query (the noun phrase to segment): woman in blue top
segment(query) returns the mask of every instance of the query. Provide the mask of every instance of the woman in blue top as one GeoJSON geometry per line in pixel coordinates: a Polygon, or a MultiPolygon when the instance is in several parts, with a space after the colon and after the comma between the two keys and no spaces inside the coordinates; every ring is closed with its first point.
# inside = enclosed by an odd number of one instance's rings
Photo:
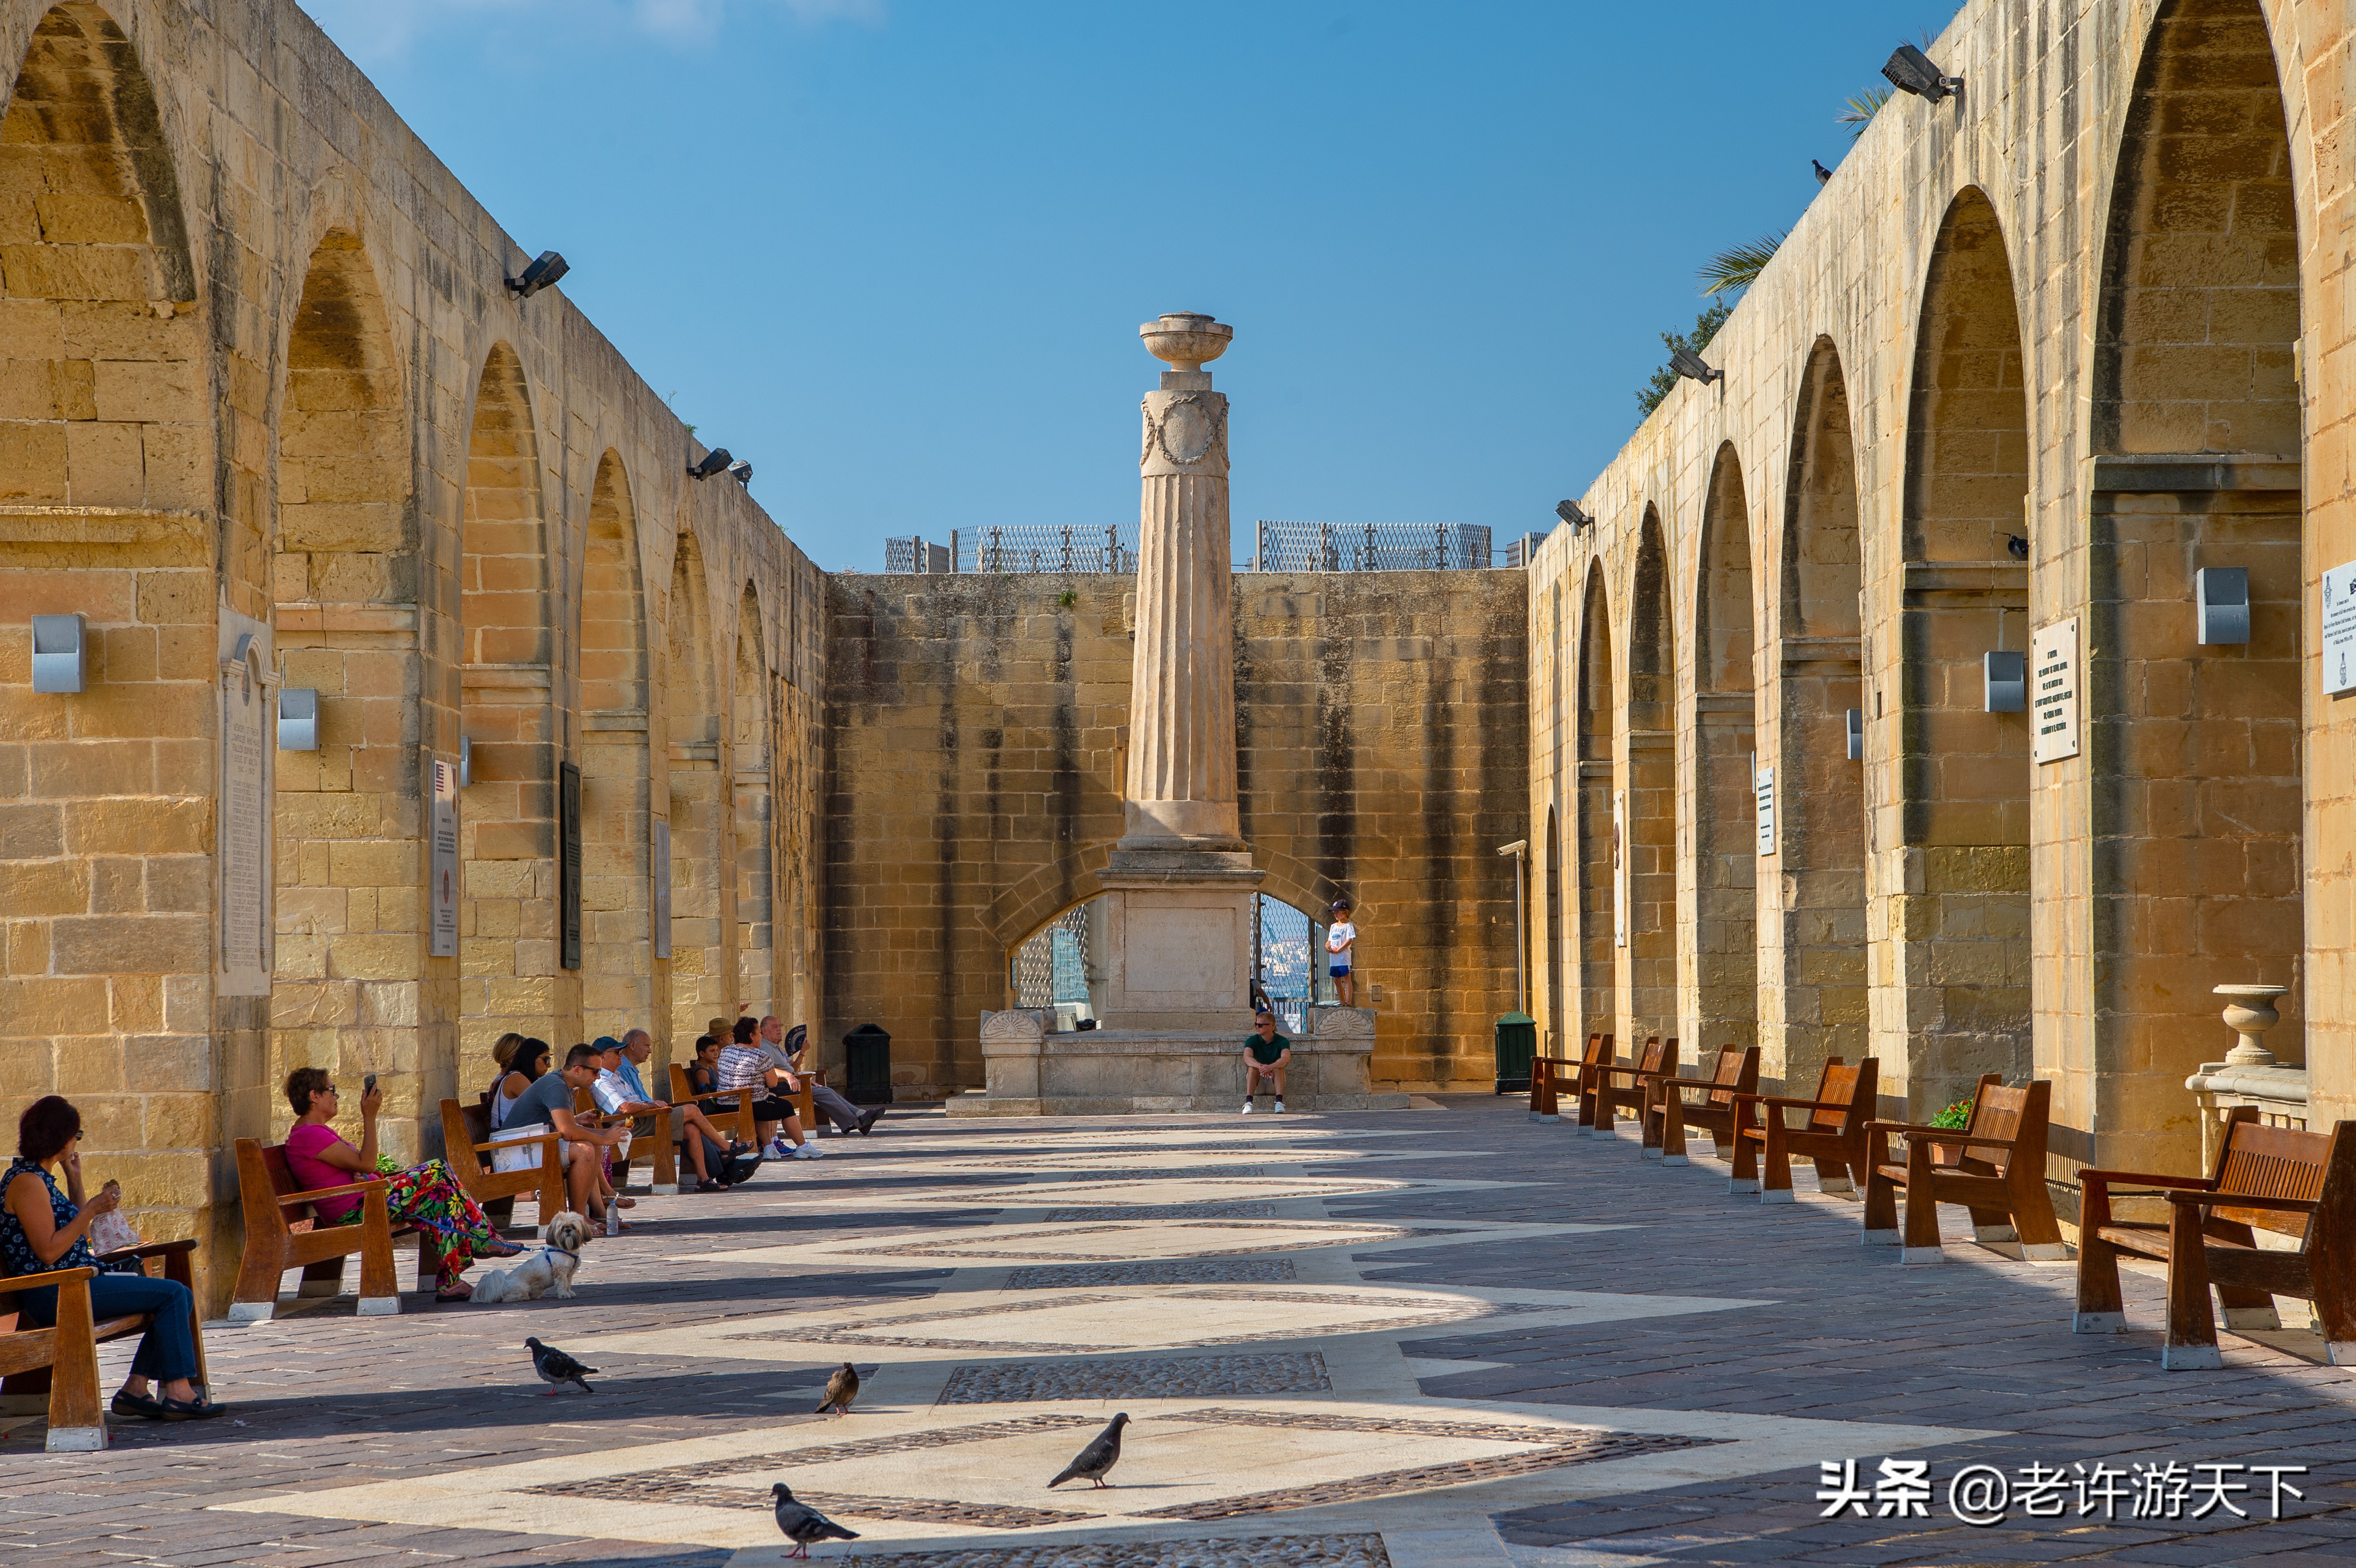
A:
{"type": "MultiPolygon", "coordinates": [[[[80,1267],[102,1268],[88,1285],[95,1320],[144,1314],[154,1315],[134,1356],[131,1375],[111,1403],[116,1415],[175,1421],[218,1417],[227,1408],[212,1402],[190,1381],[198,1370],[192,1294],[177,1281],[147,1277],[132,1263],[101,1265],[88,1241],[89,1227],[99,1215],[119,1207],[119,1192],[112,1186],[85,1200],[79,1150],[81,1128],[78,1111],[64,1098],[51,1094],[36,1101],[20,1117],[18,1156],[0,1179],[0,1275],[21,1275],[80,1267]],[[62,1167],[69,1189],[61,1192],[49,1167],[62,1167]],[[150,1392],[150,1380],[162,1383],[160,1400],[150,1392]]],[[[54,1326],[58,1290],[53,1286],[17,1293],[16,1301],[24,1319],[35,1327],[54,1326]]]]}

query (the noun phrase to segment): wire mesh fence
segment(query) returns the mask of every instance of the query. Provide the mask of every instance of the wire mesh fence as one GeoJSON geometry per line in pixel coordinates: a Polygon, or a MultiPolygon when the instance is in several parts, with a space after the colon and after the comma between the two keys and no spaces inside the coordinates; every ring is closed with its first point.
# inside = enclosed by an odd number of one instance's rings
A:
{"type": "Polygon", "coordinates": [[[885,573],[945,573],[950,570],[951,551],[948,546],[926,541],[920,535],[903,538],[888,538],[885,541],[885,573]]]}
{"type": "Polygon", "coordinates": [[[1133,573],[1137,568],[1137,528],[1134,524],[1097,529],[1048,526],[1018,526],[955,530],[950,536],[951,570],[963,573],[1133,573]]]}
{"type": "Polygon", "coordinates": [[[1487,526],[1464,524],[1345,524],[1259,520],[1251,570],[1261,571],[1334,571],[1475,570],[1491,566],[1491,529],[1487,526]]]}
{"type": "Polygon", "coordinates": [[[1059,1003],[1087,1003],[1090,1000],[1087,979],[1088,944],[1088,910],[1086,902],[1065,912],[1018,947],[1013,966],[1018,1007],[1046,1008],[1059,1003]]]}
{"type": "MultiPolygon", "coordinates": [[[[1261,572],[1478,570],[1490,568],[1496,558],[1490,527],[1472,524],[1344,524],[1262,520],[1257,523],[1253,553],[1245,569],[1261,572]]],[[[1092,528],[1033,524],[951,530],[946,545],[913,536],[885,539],[885,573],[1131,574],[1138,569],[1138,528],[1134,524],[1092,528]]],[[[1503,553],[1507,567],[1527,567],[1541,534],[1509,540],[1503,553]]]]}

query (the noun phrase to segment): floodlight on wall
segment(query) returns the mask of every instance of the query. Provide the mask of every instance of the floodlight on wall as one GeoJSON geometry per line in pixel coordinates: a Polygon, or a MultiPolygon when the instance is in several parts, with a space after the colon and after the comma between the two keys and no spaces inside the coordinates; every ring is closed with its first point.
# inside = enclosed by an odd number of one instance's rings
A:
{"type": "Polygon", "coordinates": [[[2247,568],[2202,568],[2196,572],[2196,596],[2198,607],[2198,640],[2201,645],[2246,644],[2252,639],[2247,568]]]}
{"type": "Polygon", "coordinates": [[[1851,708],[1846,711],[1847,754],[1849,761],[1864,761],[1864,713],[1862,708],[1851,708]]]}
{"type": "Polygon", "coordinates": [[[1920,48],[1909,44],[1901,44],[1882,69],[1882,75],[1898,90],[1925,98],[1934,104],[1963,87],[1963,79],[1945,75],[1920,48]]]}
{"type": "Polygon", "coordinates": [[[569,272],[569,264],[561,254],[552,250],[543,251],[527,266],[520,276],[506,279],[507,286],[519,300],[526,299],[558,282],[569,272]]]}
{"type": "Polygon", "coordinates": [[[1684,348],[1672,350],[1670,357],[1670,366],[1678,376],[1706,384],[1723,381],[1725,372],[1720,368],[1714,368],[1691,351],[1684,348]]]}
{"type": "Polygon", "coordinates": [[[86,644],[84,618],[79,613],[31,616],[33,689],[37,693],[77,694],[85,691],[86,644]]]}
{"type": "Polygon", "coordinates": [[[698,464],[689,465],[686,471],[690,477],[699,480],[706,480],[717,475],[729,470],[733,460],[730,453],[724,448],[712,449],[698,464]]]}
{"type": "Polygon", "coordinates": [[[458,783],[461,789],[471,786],[471,760],[472,745],[471,739],[463,735],[460,740],[458,767],[458,783]]]}
{"type": "Polygon", "coordinates": [[[1984,654],[1984,709],[1992,713],[2023,712],[2027,707],[2026,656],[2019,652],[1991,651],[1984,654]]]}
{"type": "Polygon", "coordinates": [[[319,712],[318,693],[316,688],[282,688],[279,692],[278,726],[278,750],[294,752],[315,752],[319,750],[319,712]]]}
{"type": "Polygon", "coordinates": [[[1559,502],[1555,509],[1557,516],[1575,530],[1591,526],[1592,520],[1573,500],[1566,499],[1559,502]]]}
{"type": "Polygon", "coordinates": [[[743,486],[748,487],[753,475],[753,465],[747,461],[739,459],[730,463],[725,471],[730,477],[734,478],[743,486]]]}

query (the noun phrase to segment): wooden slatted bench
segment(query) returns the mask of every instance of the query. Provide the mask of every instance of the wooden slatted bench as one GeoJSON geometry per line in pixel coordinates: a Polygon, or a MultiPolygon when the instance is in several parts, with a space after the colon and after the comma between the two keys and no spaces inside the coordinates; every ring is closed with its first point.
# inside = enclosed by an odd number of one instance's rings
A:
{"type": "Polygon", "coordinates": [[[2170,1371],[2222,1366],[2210,1296],[2212,1283],[2229,1328],[2279,1328],[2274,1296],[2305,1298],[2315,1307],[2330,1365],[2356,1365],[2356,1122],[2341,1121],[2329,1134],[2261,1125],[2254,1106],[2233,1110],[2212,1176],[2205,1179],[2096,1169],[2079,1171],[2083,1188],[2074,1332],[2125,1332],[2118,1259],[2121,1253],[2165,1263],[2168,1269],[2168,1317],[2160,1365],[2170,1371]],[[2123,1186],[2144,1189],[2170,1204],[2165,1221],[2122,1221],[2111,1210],[2123,1186]],[[2260,1247],[2254,1233],[2260,1229],[2297,1242],[2296,1249],[2260,1247]]]}
{"type": "Polygon", "coordinates": [[[1559,1094],[1567,1088],[1576,1100],[1586,1069],[1611,1059],[1612,1036],[1598,1033],[1589,1035],[1583,1057],[1576,1059],[1542,1054],[1533,1060],[1530,1115],[1543,1123],[1559,1120],[1559,1094]]]}
{"type": "MultiPolygon", "coordinates": [[[[707,1110],[705,1114],[714,1126],[727,1131],[725,1125],[733,1116],[737,1125],[728,1136],[749,1146],[756,1141],[757,1130],[752,1109],[752,1096],[739,1093],[734,1110],[707,1110]]],[[[674,1062],[669,1065],[672,1102],[678,1104],[700,1104],[700,1098],[693,1093],[684,1064],[674,1062]]],[[[717,1094],[701,1098],[720,1098],[717,1094]]]]}
{"type": "Polygon", "coordinates": [[[1677,1038],[1648,1037],[1634,1063],[1623,1067],[1606,1061],[1588,1070],[1581,1103],[1580,1132],[1609,1136],[1614,1132],[1616,1111],[1625,1109],[1638,1117],[1643,1136],[1650,1138],[1653,1130],[1643,1123],[1643,1112],[1659,1079],[1676,1076],[1679,1051],[1677,1038]]]}
{"type": "MultiPolygon", "coordinates": [[[[94,1321],[89,1282],[99,1271],[84,1266],[0,1279],[0,1400],[12,1413],[22,1402],[35,1402],[48,1413],[47,1451],[84,1452],[104,1449],[110,1443],[105,1402],[101,1398],[97,1345],[145,1332],[153,1318],[148,1313],[94,1321]],[[17,1292],[56,1286],[59,1290],[53,1327],[42,1328],[25,1326],[14,1297],[17,1292]]],[[[190,1255],[197,1242],[185,1240],[141,1246],[99,1255],[102,1262],[163,1260],[163,1276],[193,1288],[190,1255]]],[[[191,1327],[198,1361],[195,1381],[201,1387],[209,1382],[199,1313],[191,1308],[191,1327]]]]}
{"type": "Polygon", "coordinates": [[[1982,1079],[1966,1128],[1951,1130],[1881,1120],[1869,1123],[1868,1179],[1861,1236],[1865,1245],[1901,1245],[1901,1262],[1913,1265],[1944,1262],[1937,1220],[1938,1203],[1962,1204],[1969,1210],[1976,1236],[1984,1240],[2019,1240],[2026,1259],[2058,1262],[2068,1256],[2045,1181],[2051,1083],[2040,1079],[2019,1087],[2006,1087],[1991,1074],[1982,1079]],[[1903,1164],[1890,1160],[1889,1139],[1902,1136],[1908,1147],[1903,1164]],[[1902,1229],[1895,1195],[1901,1186],[1905,1192],[1902,1229]],[[1949,1161],[1937,1157],[1941,1150],[1954,1151],[1949,1161]]]}
{"type": "Polygon", "coordinates": [[[281,1276],[290,1267],[304,1267],[303,1296],[331,1296],[339,1293],[345,1258],[356,1253],[362,1258],[358,1311],[364,1316],[398,1314],[401,1304],[391,1244],[395,1235],[418,1235],[421,1269],[430,1277],[441,1265],[441,1250],[431,1233],[391,1225],[383,1178],[327,1189],[299,1190],[291,1176],[284,1146],[265,1146],[252,1138],[235,1139],[245,1236],[240,1271],[228,1317],[231,1322],[266,1321],[275,1315],[281,1276]],[[356,1222],[296,1230],[316,1199],[349,1195],[362,1198],[361,1216],[356,1222]]]}
{"type": "Polygon", "coordinates": [[[543,1235],[551,1219],[566,1206],[566,1193],[555,1133],[502,1143],[490,1142],[489,1111],[487,1104],[468,1107],[451,1098],[439,1103],[444,1140],[444,1161],[458,1182],[502,1231],[509,1227],[516,1196],[534,1193],[538,1208],[535,1233],[543,1235]],[[534,1168],[501,1172],[492,1168],[495,1150],[529,1148],[537,1143],[542,1153],[534,1168]]]}
{"type": "Polygon", "coordinates": [[[1720,1157],[1727,1157],[1735,1139],[1736,1095],[1756,1095],[1759,1073],[1760,1047],[1721,1047],[1713,1072],[1707,1079],[1664,1078],[1656,1083],[1652,1103],[1645,1110],[1648,1147],[1656,1148],[1664,1165],[1689,1164],[1686,1134],[1688,1125],[1708,1129],[1720,1157]],[[1698,1101],[1687,1102],[1687,1093],[1701,1093],[1698,1101]]]}
{"type": "Polygon", "coordinates": [[[1820,1191],[1846,1193],[1865,1178],[1867,1167],[1866,1128],[1875,1106],[1878,1089],[1878,1059],[1869,1057],[1852,1066],[1833,1056],[1826,1061],[1815,1095],[1811,1099],[1738,1093],[1734,1168],[1730,1179],[1730,1192],[1759,1191],[1762,1203],[1795,1202],[1789,1161],[1794,1155],[1813,1159],[1818,1174],[1820,1191]],[[1790,1110],[1805,1110],[1809,1118],[1801,1127],[1792,1127],[1784,1118],[1790,1110]]]}

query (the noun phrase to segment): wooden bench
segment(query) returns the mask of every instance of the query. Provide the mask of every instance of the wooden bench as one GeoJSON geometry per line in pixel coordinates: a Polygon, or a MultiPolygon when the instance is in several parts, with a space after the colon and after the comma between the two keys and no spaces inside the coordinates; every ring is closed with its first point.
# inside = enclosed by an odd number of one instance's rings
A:
{"type": "Polygon", "coordinates": [[[1652,1134],[1643,1122],[1643,1111],[1652,1094],[1655,1083],[1662,1077],[1675,1077],[1679,1051],[1677,1038],[1648,1037],[1634,1063],[1625,1066],[1604,1061],[1587,1070],[1580,1105],[1580,1131],[1583,1134],[1612,1135],[1615,1130],[1615,1112],[1625,1108],[1640,1120],[1640,1134],[1648,1138],[1652,1134]]]}
{"type": "Polygon", "coordinates": [[[565,1207],[566,1192],[554,1132],[498,1145],[490,1141],[489,1111],[487,1104],[468,1107],[451,1098],[439,1103],[444,1140],[444,1160],[454,1177],[499,1229],[509,1229],[516,1196],[534,1193],[538,1208],[536,1233],[542,1234],[552,1217],[565,1207]],[[542,1149],[535,1168],[503,1172],[493,1169],[491,1156],[495,1150],[531,1147],[536,1143],[542,1149]]]}
{"type": "Polygon", "coordinates": [[[345,1257],[356,1253],[362,1258],[358,1312],[364,1316],[398,1314],[400,1303],[391,1243],[395,1234],[419,1236],[419,1266],[430,1278],[440,1267],[441,1251],[433,1234],[391,1226],[382,1178],[308,1191],[296,1189],[282,1146],[265,1146],[252,1138],[235,1139],[245,1236],[240,1271],[229,1314],[230,1322],[264,1321],[275,1315],[280,1278],[289,1267],[303,1266],[302,1296],[330,1296],[339,1293],[345,1257]],[[296,1230],[316,1200],[346,1195],[359,1195],[363,1204],[359,1221],[296,1230]]]}
{"type": "MultiPolygon", "coordinates": [[[[610,1168],[613,1185],[617,1195],[626,1189],[629,1169],[639,1157],[642,1147],[651,1147],[650,1195],[666,1196],[678,1193],[678,1145],[669,1136],[669,1111],[644,1114],[654,1128],[644,1137],[633,1137],[629,1154],[615,1157],[610,1168]]],[[[585,1126],[601,1130],[618,1126],[626,1131],[634,1129],[638,1117],[628,1115],[609,1115],[597,1107],[591,1087],[576,1091],[573,1110],[576,1120],[585,1126]]]]}
{"type": "Polygon", "coordinates": [[[1730,1192],[1759,1191],[1762,1203],[1795,1202],[1789,1161],[1794,1156],[1810,1157],[1815,1165],[1822,1192],[1847,1193],[1867,1176],[1866,1126],[1871,1118],[1878,1091],[1878,1059],[1869,1057],[1852,1066],[1833,1056],[1825,1062],[1816,1093],[1810,1099],[1738,1093],[1733,1171],[1730,1179],[1730,1192]],[[1786,1112],[1806,1110],[1807,1121],[1797,1129],[1787,1124],[1786,1112]]]}
{"type": "Polygon", "coordinates": [[[1735,1140],[1736,1095],[1756,1095],[1761,1049],[1754,1046],[1721,1048],[1713,1072],[1706,1079],[1665,1078],[1657,1082],[1651,1104],[1645,1110],[1648,1148],[1656,1148],[1665,1166],[1688,1164],[1686,1133],[1687,1125],[1708,1128],[1719,1157],[1725,1158],[1735,1140]],[[1703,1098],[1688,1104],[1686,1094],[1698,1092],[1703,1098]]]}
{"type": "MultiPolygon", "coordinates": [[[[89,1282],[99,1271],[83,1266],[0,1279],[0,1401],[12,1414],[27,1401],[47,1409],[47,1450],[54,1452],[92,1452],[109,1446],[106,1403],[101,1397],[97,1345],[145,1332],[153,1320],[150,1313],[95,1321],[89,1282]],[[14,1299],[16,1293],[55,1285],[59,1291],[53,1328],[26,1327],[14,1299]]],[[[192,1239],[141,1246],[99,1255],[102,1262],[137,1261],[162,1260],[164,1277],[194,1287],[189,1256],[198,1243],[192,1239]]],[[[195,1381],[201,1388],[209,1382],[199,1313],[191,1306],[191,1329],[198,1362],[195,1381]]]]}
{"type": "Polygon", "coordinates": [[[1864,1245],[1901,1245],[1901,1261],[1912,1265],[1943,1263],[1936,1205],[1944,1202],[1968,1207],[1977,1240],[2019,1240],[2024,1259],[2058,1262],[2068,1255],[2045,1182],[2051,1083],[2043,1079],[2008,1089],[1991,1073],[1981,1080],[1965,1129],[1946,1129],[1879,1120],[1869,1123],[1868,1181],[1863,1219],[1864,1245]],[[1890,1160],[1889,1139],[1903,1136],[1908,1147],[1903,1164],[1890,1160]],[[1902,1230],[1895,1194],[1901,1186],[1905,1191],[1902,1230]]]}
{"type": "Polygon", "coordinates": [[[1585,1069],[1611,1059],[1612,1036],[1601,1034],[1590,1034],[1583,1057],[1573,1059],[1544,1054],[1533,1059],[1530,1113],[1533,1118],[1546,1123],[1559,1120],[1559,1093],[1567,1088],[1576,1099],[1585,1069]]]}
{"type": "Polygon", "coordinates": [[[2212,1175],[2205,1179],[2096,1169],[2080,1170],[2083,1190],[2074,1332],[2125,1332],[2126,1327],[2118,1269],[2120,1253],[2167,1264],[2169,1316],[2160,1365],[2169,1371],[2222,1366],[2209,1293],[2213,1282],[2228,1328],[2277,1328],[2276,1294],[2308,1300],[2319,1319],[2329,1363],[2356,1366],[2356,1122],[2340,1121],[2329,1134],[2261,1125],[2254,1106],[2233,1109],[2212,1175]],[[2123,1184],[2148,1190],[2170,1204],[2165,1221],[2122,1221],[2110,1209],[2123,1184]],[[2256,1244],[2256,1229],[2297,1241],[2297,1248],[2262,1248],[2256,1244]]]}
{"type": "MultiPolygon", "coordinates": [[[[715,1127],[749,1146],[756,1142],[757,1129],[752,1110],[752,1096],[739,1093],[734,1110],[706,1111],[706,1115],[715,1127]],[[733,1118],[735,1124],[734,1130],[726,1125],[733,1118]]],[[[694,1094],[684,1064],[674,1062],[669,1065],[672,1102],[678,1104],[699,1104],[699,1097],[694,1094]]]]}

